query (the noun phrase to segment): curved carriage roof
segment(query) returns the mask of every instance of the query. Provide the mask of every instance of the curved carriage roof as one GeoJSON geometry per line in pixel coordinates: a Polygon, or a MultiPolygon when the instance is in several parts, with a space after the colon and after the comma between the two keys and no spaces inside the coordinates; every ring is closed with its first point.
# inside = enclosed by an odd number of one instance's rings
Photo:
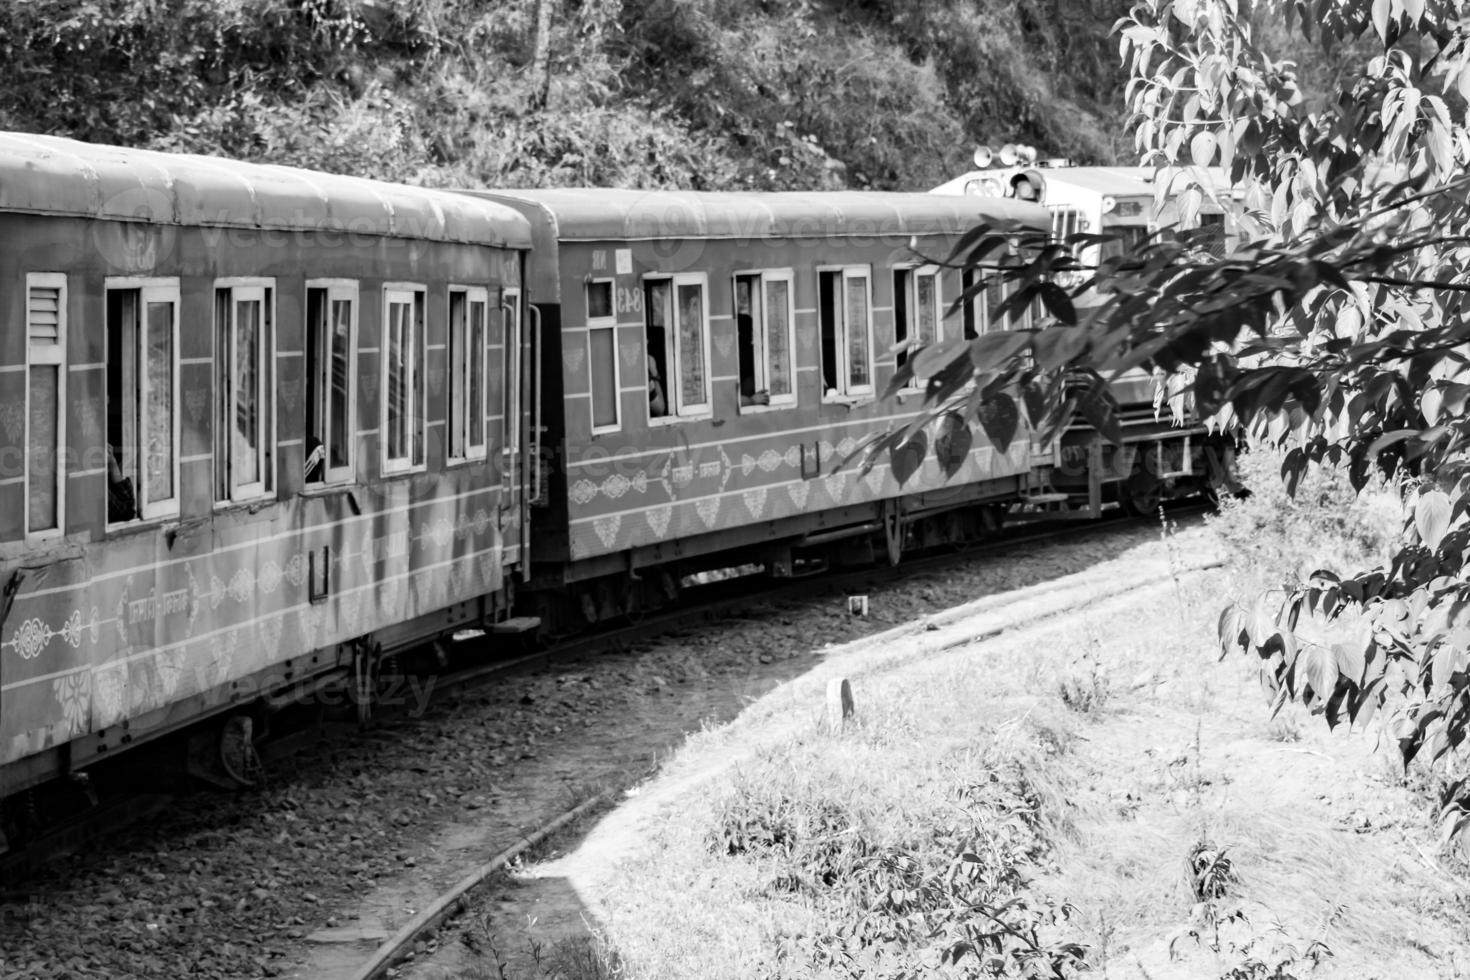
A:
{"type": "Polygon", "coordinates": [[[273,165],[243,163],[227,159],[95,145],[58,137],[0,132],[0,213],[5,211],[185,226],[211,226],[282,230],[329,230],[390,237],[527,248],[531,242],[529,222],[512,208],[458,194],[273,165]]]}
{"type": "Polygon", "coordinates": [[[1019,201],[970,197],[958,198],[919,193],[844,191],[820,192],[702,192],[581,189],[470,191],[476,196],[516,203],[528,214],[539,213],[558,241],[631,241],[667,238],[731,239],[932,234],[962,232],[982,220],[1010,219],[1049,229],[1050,214],[1038,206],[1019,201]]]}

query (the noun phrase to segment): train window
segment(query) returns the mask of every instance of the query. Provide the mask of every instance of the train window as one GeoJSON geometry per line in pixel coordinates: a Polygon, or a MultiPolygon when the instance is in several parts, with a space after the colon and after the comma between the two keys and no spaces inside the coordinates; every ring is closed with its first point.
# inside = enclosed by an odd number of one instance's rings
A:
{"type": "Polygon", "coordinates": [[[586,284],[587,316],[589,321],[607,319],[612,319],[615,315],[613,303],[613,280],[595,280],[586,284]]]}
{"type": "MultiPolygon", "coordinates": [[[[912,341],[911,347],[898,353],[896,363],[902,367],[918,348],[935,343],[941,336],[942,306],[938,266],[926,266],[918,268],[898,268],[894,270],[894,343],[912,341]]],[[[916,378],[911,381],[911,386],[916,386],[920,380],[916,378]]]]}
{"type": "Polygon", "coordinates": [[[106,282],[106,405],[108,456],[107,524],[112,525],[179,514],[178,320],[179,290],[176,280],[130,280],[109,278],[106,282]]]}
{"type": "Polygon", "coordinates": [[[62,534],[65,477],[62,454],[65,443],[65,418],[66,276],[61,274],[27,274],[27,359],[25,473],[27,504],[25,532],[28,541],[54,537],[62,534]]]}
{"type": "Polygon", "coordinates": [[[739,363],[739,405],[790,405],[796,402],[792,357],[794,324],[792,278],[790,269],[736,275],[734,281],[734,297],[739,363]]]}
{"type": "MultiPolygon", "coordinates": [[[[1079,209],[1068,207],[1057,206],[1052,208],[1052,237],[1057,243],[1066,245],[1069,237],[1080,234],[1087,230],[1087,223],[1079,209]]],[[[1075,256],[1080,253],[1080,249],[1074,244],[1068,246],[1069,251],[1075,256]]]]}
{"type": "Polygon", "coordinates": [[[616,328],[612,280],[596,280],[586,284],[589,361],[589,376],[593,431],[597,433],[615,431],[620,427],[620,367],[617,355],[616,328]]]}
{"type": "MultiPolygon", "coordinates": [[[[984,289],[976,294],[963,310],[963,334],[966,339],[973,339],[990,331],[1006,329],[1008,318],[995,316],[993,312],[1006,295],[1005,281],[997,276],[985,276],[984,289]]],[[[962,275],[963,288],[967,291],[973,286],[979,273],[967,269],[962,275]]]]}
{"type": "Polygon", "coordinates": [[[397,285],[384,288],[385,312],[381,355],[382,365],[382,420],[380,435],[383,451],[383,472],[391,474],[421,469],[425,466],[424,443],[426,406],[423,366],[425,359],[425,295],[423,287],[414,285],[397,285]]]}
{"type": "Polygon", "coordinates": [[[351,281],[321,281],[308,281],[305,353],[306,391],[305,441],[303,446],[305,483],[311,486],[349,481],[354,477],[355,439],[356,371],[355,363],[358,283],[351,281]]]}
{"type": "Polygon", "coordinates": [[[448,414],[449,460],[456,461],[485,459],[487,452],[485,427],[488,290],[482,288],[452,288],[449,295],[449,357],[448,414]]]}
{"type": "Polygon", "coordinates": [[[274,394],[273,280],[225,280],[215,283],[215,318],[216,418],[215,422],[216,500],[221,503],[254,500],[269,495],[273,486],[272,462],[274,458],[273,398],[274,394]]]}
{"type": "Polygon", "coordinates": [[[869,273],[867,265],[820,271],[819,312],[822,337],[822,364],[824,397],[865,395],[873,393],[871,344],[872,332],[869,273]]]}
{"type": "Polygon", "coordinates": [[[708,414],[710,410],[709,347],[708,312],[706,302],[706,278],[702,272],[645,280],[646,337],[648,360],[650,418],[708,414]]]}

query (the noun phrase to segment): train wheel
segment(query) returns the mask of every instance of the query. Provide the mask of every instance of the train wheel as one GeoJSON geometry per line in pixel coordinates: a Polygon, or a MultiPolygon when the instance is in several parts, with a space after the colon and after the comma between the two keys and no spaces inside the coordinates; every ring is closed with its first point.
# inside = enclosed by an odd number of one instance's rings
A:
{"type": "Polygon", "coordinates": [[[1136,467],[1128,479],[1118,485],[1119,501],[1125,512],[1133,516],[1148,516],[1156,514],[1162,502],[1162,484],[1158,478],[1141,467],[1136,467]]]}
{"type": "Polygon", "coordinates": [[[238,714],[227,719],[221,729],[218,742],[220,765],[227,775],[242,787],[252,787],[258,784],[264,774],[263,766],[255,748],[253,736],[253,721],[248,715],[238,714]]]}

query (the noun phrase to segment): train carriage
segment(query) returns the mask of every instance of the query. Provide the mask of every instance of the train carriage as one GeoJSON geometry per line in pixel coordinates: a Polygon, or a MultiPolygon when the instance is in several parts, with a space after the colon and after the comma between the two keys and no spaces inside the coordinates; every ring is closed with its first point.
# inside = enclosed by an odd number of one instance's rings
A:
{"type": "Polygon", "coordinates": [[[523,373],[530,362],[521,338],[522,272],[530,225],[512,209],[474,198],[276,167],[104,147],[45,137],[0,134],[0,461],[0,798],[232,705],[283,704],[328,683],[365,680],[381,655],[464,623],[479,624],[508,614],[514,576],[526,557],[523,373]]]}
{"type": "Polygon", "coordinates": [[[1050,217],[1041,208],[1016,202],[869,193],[697,193],[602,190],[551,190],[489,193],[531,220],[536,245],[527,277],[541,323],[544,493],[532,550],[533,582],[547,627],[566,630],[671,596],[680,572],[750,561],[783,575],[833,542],[885,543],[892,559],[915,528],[965,530],[959,513],[987,500],[1013,500],[1053,455],[1022,434],[1002,453],[956,417],[941,421],[921,466],[897,475],[886,461],[864,476],[855,465],[838,466],[865,435],[913,416],[923,399],[917,387],[894,401],[880,400],[900,358],[895,341],[927,343],[985,327],[943,314],[962,288],[957,271],[935,265],[978,220],[1010,218],[1044,228],[1050,217]]]}

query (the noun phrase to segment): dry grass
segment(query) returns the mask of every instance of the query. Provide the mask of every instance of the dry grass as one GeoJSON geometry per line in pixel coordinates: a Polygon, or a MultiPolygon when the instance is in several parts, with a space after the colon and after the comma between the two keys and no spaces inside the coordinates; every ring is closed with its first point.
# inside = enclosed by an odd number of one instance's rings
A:
{"type": "MultiPolygon", "coordinates": [[[[1285,714],[1272,723],[1249,662],[1239,657],[1218,664],[1212,621],[1229,576],[1218,572],[1179,576],[977,644],[941,649],[942,631],[839,654],[810,677],[768,694],[733,725],[696,735],[648,790],[641,817],[590,837],[582,853],[534,872],[575,886],[628,978],[976,975],[976,960],[943,966],[939,956],[962,922],[928,908],[927,930],[875,932],[874,866],[898,856],[913,862],[919,891],[954,868],[955,848],[997,841],[984,866],[1005,871],[983,891],[987,899],[1021,898],[1042,948],[1078,943],[1095,975],[1117,978],[1213,977],[1451,977],[1470,967],[1466,884],[1433,861],[1433,835],[1415,797],[1375,751],[1371,734],[1329,736],[1319,720],[1285,714]],[[821,709],[824,679],[839,674],[852,678],[859,714],[845,732],[828,734],[821,709]],[[859,949],[850,937],[877,939],[859,949]]],[[[1124,573],[1130,563],[1179,561],[1214,547],[1209,531],[1188,531],[1098,571],[1098,581],[1124,573]]],[[[988,629],[1006,610],[1040,610],[1067,595],[1053,583],[1009,601],[999,596],[951,631],[988,629]]]]}

